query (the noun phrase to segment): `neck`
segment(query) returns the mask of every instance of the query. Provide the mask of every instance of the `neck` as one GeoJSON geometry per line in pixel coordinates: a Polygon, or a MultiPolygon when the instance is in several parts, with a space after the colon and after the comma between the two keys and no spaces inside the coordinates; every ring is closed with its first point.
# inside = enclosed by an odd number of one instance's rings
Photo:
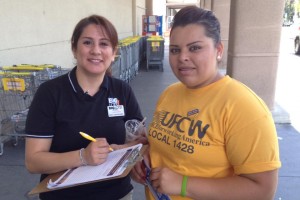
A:
{"type": "Polygon", "coordinates": [[[219,72],[217,72],[216,75],[212,81],[212,83],[213,83],[219,80],[225,76],[223,75],[219,72]]]}
{"type": "Polygon", "coordinates": [[[98,92],[100,87],[102,83],[104,78],[104,74],[98,75],[82,73],[82,71],[80,70],[76,70],[76,75],[78,83],[84,92],[92,96],[98,92]]]}

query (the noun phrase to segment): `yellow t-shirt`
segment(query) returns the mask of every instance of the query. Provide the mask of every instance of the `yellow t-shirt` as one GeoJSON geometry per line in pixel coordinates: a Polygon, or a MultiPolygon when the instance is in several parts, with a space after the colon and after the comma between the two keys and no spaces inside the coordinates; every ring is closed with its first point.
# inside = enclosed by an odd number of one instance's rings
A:
{"type": "MultiPolygon", "coordinates": [[[[152,168],[165,166],[180,174],[189,176],[217,178],[243,174],[262,172],[275,169],[281,167],[276,129],[270,112],[266,105],[256,94],[243,84],[226,76],[213,84],[197,89],[188,89],[181,83],[176,83],[168,87],[161,95],[158,101],[152,122],[149,126],[148,135],[150,146],[150,153],[152,168]]],[[[183,199],[189,199],[179,196],[171,196],[172,200],[183,199]]],[[[146,193],[147,199],[154,199],[147,190],[146,193]]]]}

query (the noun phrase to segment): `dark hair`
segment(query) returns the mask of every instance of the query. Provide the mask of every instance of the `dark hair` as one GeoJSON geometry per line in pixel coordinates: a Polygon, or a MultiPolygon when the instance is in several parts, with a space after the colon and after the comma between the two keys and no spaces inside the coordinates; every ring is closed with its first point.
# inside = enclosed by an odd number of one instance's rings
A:
{"type": "Polygon", "coordinates": [[[215,16],[212,11],[207,10],[194,6],[189,6],[182,8],[174,17],[172,23],[172,28],[170,34],[171,35],[173,29],[179,26],[183,27],[190,24],[198,24],[204,26],[206,36],[212,38],[214,41],[215,45],[216,45],[221,42],[220,29],[220,25],[219,21],[215,16]]]}
{"type": "MultiPolygon", "coordinates": [[[[102,26],[106,32],[106,34],[110,41],[112,45],[113,50],[114,52],[117,48],[118,44],[118,35],[116,30],[113,24],[108,20],[105,17],[97,15],[91,15],[91,16],[81,19],[76,25],[71,38],[71,46],[72,50],[76,50],[77,48],[78,41],[83,31],[88,25],[93,24],[102,26]]],[[[107,69],[106,74],[111,75],[111,67],[107,69]]]]}

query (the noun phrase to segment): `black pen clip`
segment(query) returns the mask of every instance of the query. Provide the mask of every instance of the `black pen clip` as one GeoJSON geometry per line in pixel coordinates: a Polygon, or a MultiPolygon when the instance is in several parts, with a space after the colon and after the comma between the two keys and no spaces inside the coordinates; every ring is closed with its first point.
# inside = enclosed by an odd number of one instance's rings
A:
{"type": "Polygon", "coordinates": [[[139,147],[135,147],[134,149],[128,149],[126,152],[118,162],[112,169],[108,174],[108,176],[112,175],[122,169],[127,168],[127,166],[135,163],[137,158],[139,157],[139,147]]]}
{"type": "Polygon", "coordinates": [[[127,162],[127,166],[135,163],[139,157],[140,155],[140,151],[139,147],[135,147],[132,151],[129,157],[128,158],[127,162]]]}

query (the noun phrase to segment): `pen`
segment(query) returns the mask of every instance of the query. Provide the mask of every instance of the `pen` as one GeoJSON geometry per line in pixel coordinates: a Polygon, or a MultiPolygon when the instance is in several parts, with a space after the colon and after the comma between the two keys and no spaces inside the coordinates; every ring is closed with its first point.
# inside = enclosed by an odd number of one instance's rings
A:
{"type": "MultiPolygon", "coordinates": [[[[89,135],[83,132],[79,132],[82,137],[84,137],[84,138],[89,140],[93,142],[96,142],[96,139],[89,135]]],[[[114,151],[110,146],[109,149],[110,151],[114,151]]]]}

